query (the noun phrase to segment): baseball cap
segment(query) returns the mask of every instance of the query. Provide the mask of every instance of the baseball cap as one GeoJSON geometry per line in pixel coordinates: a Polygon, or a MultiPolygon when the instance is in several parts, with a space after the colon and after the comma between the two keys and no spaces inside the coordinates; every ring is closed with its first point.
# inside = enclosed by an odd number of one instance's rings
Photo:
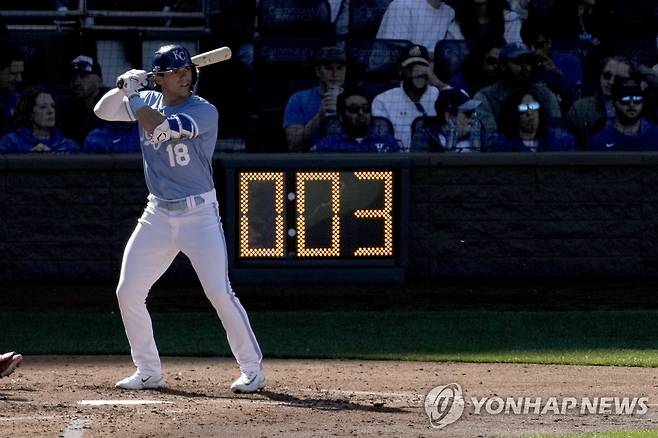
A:
{"type": "Polygon", "coordinates": [[[446,111],[456,110],[463,111],[472,111],[479,107],[483,103],[479,100],[472,99],[464,90],[454,88],[442,89],[435,103],[435,108],[438,114],[440,114],[446,111]]]}
{"type": "Polygon", "coordinates": [[[527,46],[526,44],[517,42],[515,43],[509,43],[504,46],[503,47],[500,52],[499,57],[500,60],[512,59],[516,59],[522,56],[527,55],[532,55],[533,53],[527,46]]]}
{"type": "Polygon", "coordinates": [[[430,67],[429,56],[427,48],[421,45],[412,45],[405,51],[402,57],[401,62],[401,66],[405,67],[412,64],[422,64],[430,67]]]}
{"type": "Polygon", "coordinates": [[[346,55],[344,49],[338,47],[328,46],[326,47],[321,47],[316,54],[315,58],[315,62],[317,65],[335,62],[339,62],[346,63],[346,55]]]}
{"type": "Polygon", "coordinates": [[[617,99],[628,96],[645,96],[641,85],[636,79],[630,78],[628,79],[619,79],[614,82],[612,87],[611,94],[613,99],[617,99]]]}
{"type": "Polygon", "coordinates": [[[73,73],[78,74],[86,74],[93,73],[102,76],[101,69],[100,65],[95,61],[92,57],[84,55],[80,55],[75,58],[71,63],[73,73]]]}

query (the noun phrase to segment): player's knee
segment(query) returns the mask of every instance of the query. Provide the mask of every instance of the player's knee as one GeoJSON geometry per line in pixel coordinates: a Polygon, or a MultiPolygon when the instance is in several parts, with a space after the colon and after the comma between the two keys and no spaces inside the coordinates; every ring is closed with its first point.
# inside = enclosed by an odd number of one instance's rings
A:
{"type": "Polygon", "coordinates": [[[206,291],[206,295],[213,304],[221,306],[229,304],[234,298],[234,293],[229,287],[221,286],[206,291]]]}
{"type": "Polygon", "coordinates": [[[129,284],[121,282],[118,286],[116,290],[116,295],[120,306],[130,305],[136,303],[140,301],[140,295],[136,289],[129,284]]]}

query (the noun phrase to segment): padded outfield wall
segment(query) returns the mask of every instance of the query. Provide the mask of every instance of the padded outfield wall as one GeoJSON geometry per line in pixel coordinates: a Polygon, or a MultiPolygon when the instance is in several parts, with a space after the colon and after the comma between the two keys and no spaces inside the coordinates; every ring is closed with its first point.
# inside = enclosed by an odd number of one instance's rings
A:
{"type": "MultiPolygon", "coordinates": [[[[232,267],[237,281],[271,281],[275,279],[326,279],[329,271],[333,281],[361,279],[367,281],[387,278],[408,279],[453,276],[562,276],[617,275],[652,276],[658,273],[658,154],[633,153],[621,154],[572,153],[568,154],[488,154],[466,155],[428,154],[318,156],[298,154],[218,154],[215,158],[215,174],[232,267]],[[393,170],[395,177],[395,256],[390,260],[321,262],[288,260],[281,263],[240,263],[237,256],[238,224],[235,174],[242,170],[283,169],[287,171],[357,169],[393,170]]],[[[83,280],[105,281],[118,279],[122,250],[142,210],[147,194],[139,155],[110,155],[104,156],[0,156],[0,279],[4,281],[83,280]]],[[[187,260],[179,255],[168,275],[184,279],[194,275],[187,260]]]]}

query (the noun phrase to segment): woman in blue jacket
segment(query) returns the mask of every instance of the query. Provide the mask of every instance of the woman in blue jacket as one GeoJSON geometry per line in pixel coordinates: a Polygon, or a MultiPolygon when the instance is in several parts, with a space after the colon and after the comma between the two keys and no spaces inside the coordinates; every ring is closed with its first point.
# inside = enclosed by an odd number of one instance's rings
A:
{"type": "Polygon", "coordinates": [[[72,140],[66,137],[55,127],[56,121],[55,103],[51,94],[42,87],[33,87],[26,90],[19,101],[14,116],[15,131],[7,134],[0,140],[0,153],[15,153],[48,152],[68,153],[79,152],[79,146],[72,140]]]}

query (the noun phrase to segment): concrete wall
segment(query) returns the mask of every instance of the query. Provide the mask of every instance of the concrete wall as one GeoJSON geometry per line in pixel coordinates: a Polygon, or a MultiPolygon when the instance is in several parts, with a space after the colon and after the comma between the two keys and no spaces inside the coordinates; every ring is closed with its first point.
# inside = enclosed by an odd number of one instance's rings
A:
{"type": "MultiPolygon", "coordinates": [[[[408,167],[410,176],[407,234],[407,277],[469,276],[476,275],[656,275],[658,271],[658,154],[613,154],[577,153],[571,154],[481,154],[475,155],[411,154],[392,161],[394,165],[408,167]]],[[[122,250],[143,208],[147,192],[144,183],[140,156],[0,156],[0,280],[115,280],[118,276],[122,250]]],[[[240,155],[239,161],[256,168],[273,164],[271,155],[240,155]]],[[[215,157],[215,172],[218,183],[222,180],[223,166],[234,167],[236,155],[226,154],[215,157]]],[[[277,161],[299,164],[318,163],[318,155],[277,155],[277,161]]],[[[181,256],[175,263],[170,275],[186,278],[194,273],[181,256]]],[[[350,157],[324,156],[340,165],[349,163],[350,157]]],[[[367,159],[391,161],[391,157],[375,156],[367,159]]]]}

